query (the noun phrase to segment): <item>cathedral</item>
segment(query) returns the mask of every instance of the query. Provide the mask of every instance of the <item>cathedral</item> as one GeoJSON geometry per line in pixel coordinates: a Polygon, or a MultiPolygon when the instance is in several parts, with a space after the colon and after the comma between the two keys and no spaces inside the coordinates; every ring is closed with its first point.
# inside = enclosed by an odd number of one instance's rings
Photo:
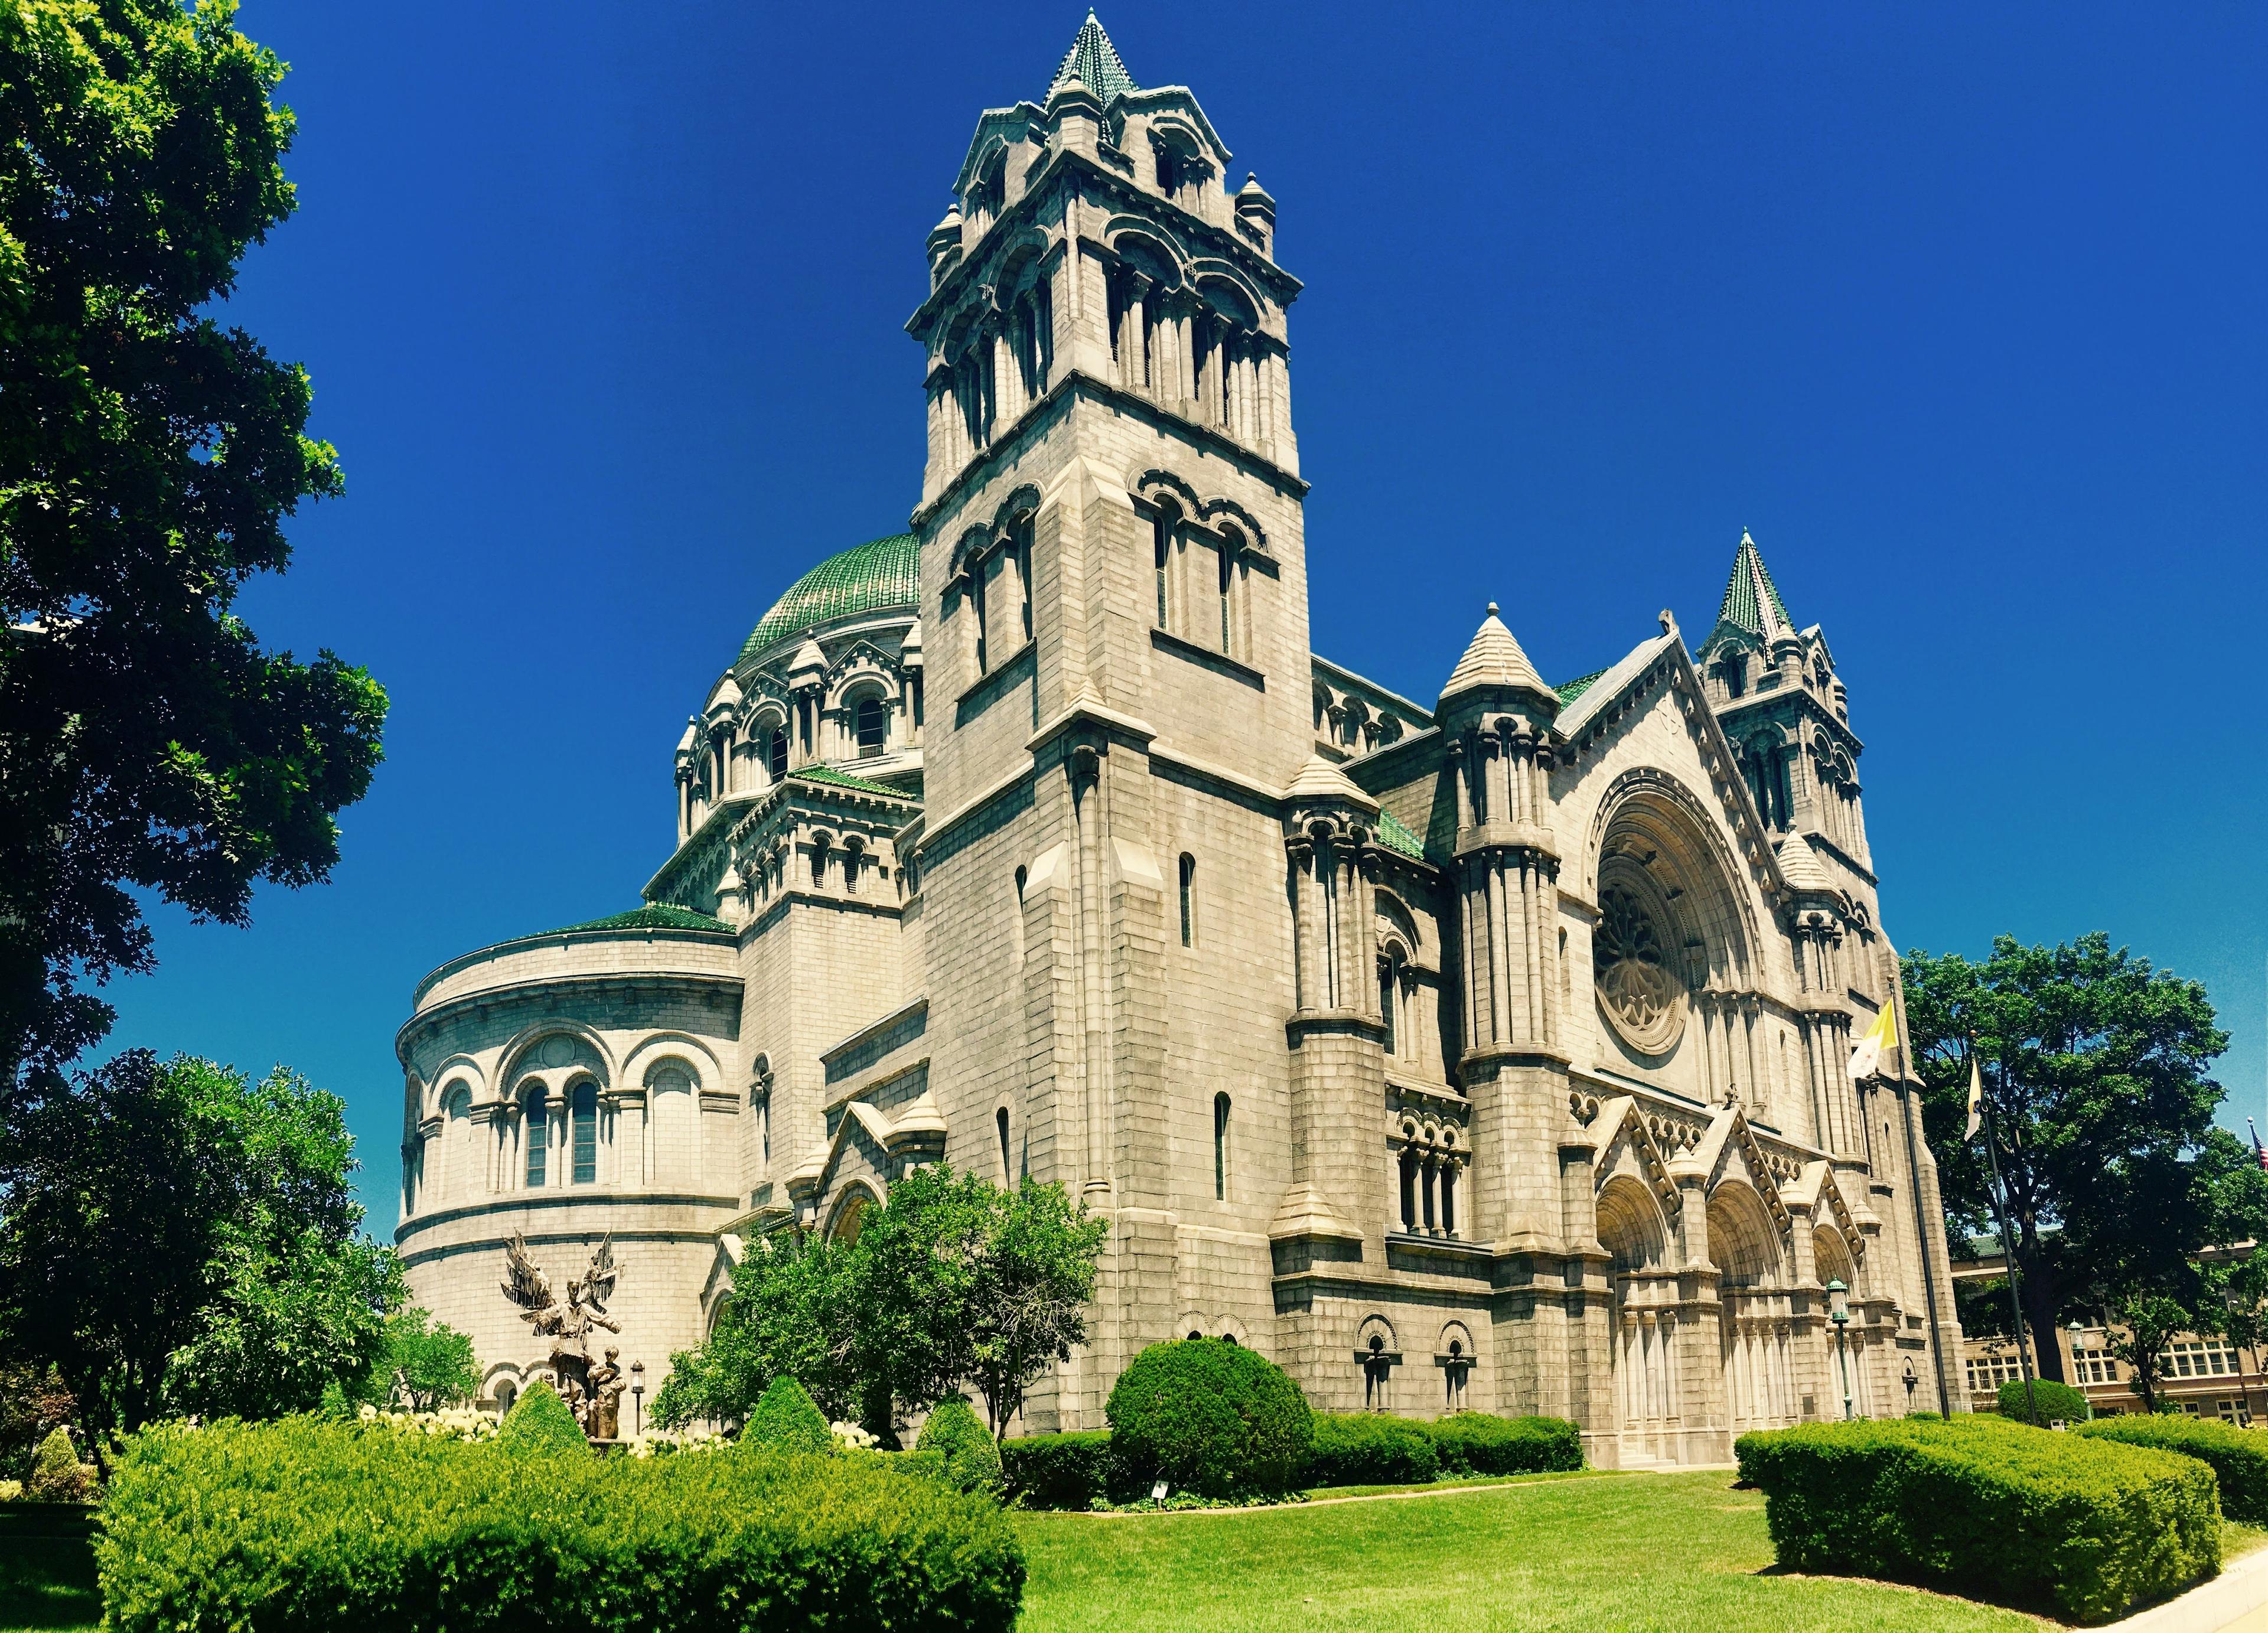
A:
{"type": "Polygon", "coordinates": [[[1745,534],[1714,622],[1693,647],[1667,611],[1593,674],[1546,681],[1513,634],[1537,607],[1492,604],[1425,705],[1313,651],[1287,320],[1301,284],[1276,261],[1276,201],[1252,178],[1229,188],[1229,151],[1188,88],[1138,85],[1091,14],[1041,99],[984,111],[926,251],[930,291],[906,327],[923,351],[928,456],[909,528],[821,560],[770,607],[688,719],[674,751],[674,846],[629,912],[469,952],[424,977],[396,1042],[406,1080],[401,1247],[415,1300],[473,1336],[494,1407],[546,1364],[501,1282],[513,1240],[562,1288],[611,1237],[619,1365],[648,1388],[709,1328],[750,1240],[780,1230],[852,1236],[910,1166],[943,1161],[1001,1181],[1058,1181],[1110,1224],[1088,1346],[1035,1386],[1017,1431],[1098,1427],[1116,1376],[1143,1345],[1197,1334],[1234,1339],[1285,1365],[1318,1409],[1557,1414],[1577,1421],[1597,1467],[1726,1460],[1737,1433],[1816,1418],[1966,1408],[1937,1176],[1903,1053],[1854,1081],[1852,1046],[1902,994],[1869,855],[1846,688],[1818,625],[1799,628],[1745,534]]]}

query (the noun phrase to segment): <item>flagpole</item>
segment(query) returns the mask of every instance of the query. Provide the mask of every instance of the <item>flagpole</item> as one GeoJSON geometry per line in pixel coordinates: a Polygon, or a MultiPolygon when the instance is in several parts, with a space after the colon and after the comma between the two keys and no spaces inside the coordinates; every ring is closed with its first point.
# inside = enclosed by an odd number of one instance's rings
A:
{"type": "MultiPolygon", "coordinates": [[[[2014,1238],[2009,1226],[1997,1154],[1997,1134],[1990,1094],[1980,1094],[1995,1213],[1999,1225],[2004,1261],[2010,1286],[2014,1332],[2019,1350],[2020,1369],[2023,1377],[2029,1417],[2036,1426],[2040,1426],[2022,1308],[2014,1238]]],[[[1973,1053],[1976,1043],[1972,1033],[1970,1045],[1973,1053]]]]}

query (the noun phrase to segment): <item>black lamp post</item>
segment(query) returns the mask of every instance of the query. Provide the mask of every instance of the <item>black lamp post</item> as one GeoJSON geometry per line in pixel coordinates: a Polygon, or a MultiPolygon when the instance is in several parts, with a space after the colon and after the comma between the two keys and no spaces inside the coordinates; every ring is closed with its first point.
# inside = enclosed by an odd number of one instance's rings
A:
{"type": "Polygon", "coordinates": [[[1843,1390],[1845,1421],[1852,1420],[1854,1416],[1847,1357],[1847,1327],[1851,1314],[1847,1298],[1848,1288],[1839,1278],[1830,1279],[1825,1290],[1830,1300],[1829,1318],[1835,1328],[1843,1390]]]}
{"type": "Polygon", "coordinates": [[[2080,1343],[2086,1329],[2082,1322],[2074,1318],[2067,1326],[2073,1356],[2073,1371],[2079,1374],[2081,1394],[2087,1404],[2087,1421],[2092,1421],[2095,1416],[2091,1396],[2087,1394],[2087,1376],[2080,1359],[2080,1343]]]}
{"type": "Polygon", "coordinates": [[[642,1438],[642,1397],[644,1391],[644,1369],[641,1361],[634,1361],[630,1368],[634,1409],[634,1438],[642,1438]]]}

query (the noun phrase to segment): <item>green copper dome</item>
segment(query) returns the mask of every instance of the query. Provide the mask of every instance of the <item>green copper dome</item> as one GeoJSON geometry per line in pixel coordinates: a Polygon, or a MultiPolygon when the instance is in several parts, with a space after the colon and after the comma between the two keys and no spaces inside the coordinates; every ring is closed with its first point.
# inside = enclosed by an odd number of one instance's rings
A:
{"type": "Polygon", "coordinates": [[[918,541],[909,533],[874,540],[828,557],[804,575],[765,614],[743,647],[738,661],[747,662],[778,644],[814,627],[866,614],[902,608],[910,614],[918,601],[918,541]]]}

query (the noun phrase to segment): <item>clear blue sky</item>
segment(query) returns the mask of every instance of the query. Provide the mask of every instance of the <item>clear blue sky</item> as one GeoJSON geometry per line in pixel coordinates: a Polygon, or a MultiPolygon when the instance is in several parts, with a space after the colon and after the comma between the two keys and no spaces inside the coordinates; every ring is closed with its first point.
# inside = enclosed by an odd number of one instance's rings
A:
{"type": "MultiPolygon", "coordinates": [[[[1280,258],[1308,287],[1292,313],[1293,404],[1306,472],[1315,649],[1412,696],[1431,700],[1491,598],[1553,679],[1597,668],[1653,631],[1657,607],[1705,632],[1742,526],[1752,529],[1798,622],[1822,624],[1848,684],[1887,925],[1902,946],[1983,953],[1995,931],[2052,941],[2096,928],[2209,986],[2236,1041],[2222,1065],[2235,1125],[2261,1110],[2268,862],[2263,552],[2268,504],[2268,15],[2255,6],[1512,5],[1458,9],[1147,4],[1101,12],[1138,83],[1191,85],[1225,140],[1280,201],[1280,258]]],[[[460,950],[626,907],[672,842],[671,754],[683,720],[777,592],[821,555],[904,526],[923,458],[919,353],[900,327],[926,290],[922,253],[982,108],[1041,95],[1084,6],[313,5],[247,0],[241,26],[291,61],[301,211],[249,259],[232,315],[313,374],[316,430],[340,446],[349,491],[298,521],[296,566],[244,602],[268,642],[365,663],[392,692],[387,762],[346,828],[333,884],[260,895],[248,931],[156,915],[159,972],[119,986],[117,1042],[298,1067],[350,1101],[375,1228],[393,1227],[401,1084],[391,1042],[417,977],[460,950]]]]}

